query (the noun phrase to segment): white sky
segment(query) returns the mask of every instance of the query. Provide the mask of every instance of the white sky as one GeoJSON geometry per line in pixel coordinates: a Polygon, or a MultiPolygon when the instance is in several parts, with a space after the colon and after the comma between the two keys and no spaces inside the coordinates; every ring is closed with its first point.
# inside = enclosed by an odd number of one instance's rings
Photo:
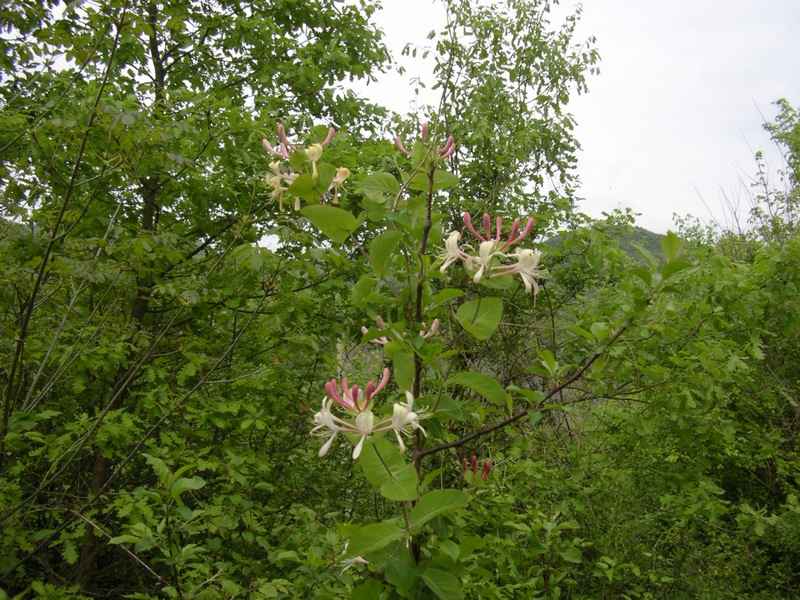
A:
{"type": "MultiPolygon", "coordinates": [[[[595,35],[601,58],[600,75],[589,78],[589,94],[573,98],[569,108],[579,122],[575,133],[584,150],[579,155],[581,210],[595,217],[608,210],[629,207],[641,214],[636,224],[661,233],[672,227],[672,216],[691,214],[705,220],[726,220],[722,197],[741,198],[739,177],[751,177],[756,169],[751,152],[764,150],[773,168],[780,166],[778,157],[762,127],[763,117],[771,121],[777,112],[771,102],[785,96],[796,108],[800,101],[800,0],[586,0],[576,41],[595,35]]],[[[376,19],[393,54],[408,71],[402,76],[390,74],[362,91],[373,100],[401,113],[415,111],[412,78],[431,81],[430,62],[409,60],[399,55],[406,42],[425,47],[427,32],[444,24],[444,6],[433,0],[384,0],[384,8],[376,19]]],[[[424,102],[435,103],[435,94],[424,98],[424,102]]],[[[575,4],[563,1],[562,8],[568,10],[575,4]]]]}

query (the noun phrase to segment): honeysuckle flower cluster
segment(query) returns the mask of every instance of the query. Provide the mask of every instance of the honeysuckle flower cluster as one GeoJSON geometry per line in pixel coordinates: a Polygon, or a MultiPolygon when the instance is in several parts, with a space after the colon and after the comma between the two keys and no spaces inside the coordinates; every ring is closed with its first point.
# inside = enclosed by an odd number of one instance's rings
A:
{"type": "MultiPolygon", "coordinates": [[[[283,124],[279,124],[277,129],[280,142],[276,150],[266,139],[262,139],[262,146],[264,150],[273,155],[283,158],[288,159],[291,153],[297,151],[297,146],[290,141],[286,135],[283,124]]],[[[307,156],[309,151],[316,152],[317,147],[319,153],[315,159],[309,156],[311,160],[318,160],[322,152],[322,147],[326,146],[332,141],[335,134],[335,129],[331,126],[326,137],[321,143],[313,144],[306,150],[307,156]]]]}
{"type": "MultiPolygon", "coordinates": [[[[456,147],[454,138],[451,134],[448,138],[444,146],[436,148],[436,156],[437,160],[442,160],[448,157],[454,153],[456,147]]],[[[400,136],[395,137],[395,144],[399,150],[410,157],[412,153],[406,149],[400,136]]],[[[427,141],[430,126],[427,121],[421,127],[421,140],[423,144],[427,141]]]]}
{"type": "MultiPolygon", "coordinates": [[[[266,176],[264,181],[272,190],[271,195],[273,199],[278,199],[279,209],[283,211],[283,196],[298,177],[300,173],[293,172],[289,166],[285,166],[279,160],[269,163],[271,173],[266,176]]],[[[288,159],[291,154],[298,151],[297,146],[290,141],[286,135],[284,127],[281,123],[278,127],[279,143],[276,150],[267,139],[262,139],[262,147],[268,153],[283,159],[288,159]]],[[[302,151],[312,164],[311,178],[315,180],[319,177],[317,166],[323,152],[323,148],[331,142],[335,134],[335,129],[331,127],[325,139],[321,142],[312,144],[302,151]]],[[[338,167],[327,192],[332,194],[332,204],[338,204],[339,188],[347,179],[350,175],[350,171],[345,167],[338,167]]],[[[294,210],[301,210],[301,199],[296,196],[293,206],[294,210]]]]}
{"type": "MultiPolygon", "coordinates": [[[[357,564],[361,564],[368,565],[370,561],[368,561],[361,556],[357,556],[355,557],[341,560],[339,564],[343,567],[341,573],[345,572],[357,564]]],[[[345,548],[343,553],[346,553],[347,549],[347,545],[346,543],[345,548]]]]}
{"type": "MultiPolygon", "coordinates": [[[[419,335],[424,339],[428,339],[435,335],[438,331],[441,323],[437,317],[433,322],[429,330],[426,323],[421,324],[425,329],[419,331],[419,335]]],[[[376,326],[379,331],[386,331],[387,327],[381,316],[379,314],[375,319],[376,326]]],[[[381,336],[370,340],[370,341],[379,345],[385,345],[389,343],[389,339],[385,336],[381,336]]],[[[362,326],[361,331],[363,335],[368,335],[369,330],[366,326],[362,326]]]]}
{"type": "Polygon", "coordinates": [[[466,457],[462,459],[462,468],[465,478],[471,483],[476,483],[478,480],[485,481],[491,469],[491,462],[485,459],[482,464],[482,469],[480,475],[478,473],[478,461],[477,456],[473,455],[468,463],[468,461],[466,457]]]}
{"type": "Polygon", "coordinates": [[[443,274],[454,262],[461,262],[472,275],[473,282],[477,284],[483,279],[519,274],[523,281],[526,293],[538,294],[539,288],[538,280],[549,276],[548,270],[539,267],[541,254],[539,250],[523,249],[516,252],[507,252],[510,248],[528,236],[533,229],[535,221],[530,217],[522,230],[520,220],[516,219],[506,240],[502,240],[502,217],[497,217],[495,221],[495,230],[493,235],[491,217],[487,214],[482,215],[485,234],[480,233],[473,225],[470,214],[466,211],[463,215],[465,227],[479,242],[476,248],[469,244],[461,244],[461,234],[458,230],[451,232],[445,242],[445,249],[440,256],[443,261],[440,269],[443,274]],[[503,264],[507,259],[517,259],[513,264],[503,264]]]}
{"type": "MultiPolygon", "coordinates": [[[[283,195],[288,191],[288,187],[295,181],[299,174],[291,172],[286,172],[282,169],[282,165],[279,161],[275,161],[268,164],[272,173],[265,178],[265,183],[272,188],[271,196],[273,200],[278,198],[279,208],[283,212],[283,195]]],[[[300,210],[300,198],[295,198],[294,210],[300,210]]]]}
{"type": "Polygon", "coordinates": [[[387,386],[390,376],[390,371],[387,367],[383,372],[381,380],[377,386],[371,380],[363,390],[357,385],[350,386],[346,377],[341,378],[341,387],[335,378],[329,381],[324,385],[326,394],[323,398],[321,410],[314,415],[314,427],[310,433],[328,438],[319,451],[320,458],[327,453],[338,433],[359,435],[359,439],[353,451],[353,459],[357,459],[362,451],[365,439],[376,433],[392,431],[396,436],[401,453],[406,450],[401,434],[409,437],[414,430],[419,430],[426,436],[424,428],[419,424],[420,414],[413,409],[414,398],[411,392],[406,391],[406,404],[394,403],[392,417],[377,421],[372,411],[373,398],[387,386]],[[338,416],[332,411],[336,404],[343,410],[345,419],[338,416]]]}

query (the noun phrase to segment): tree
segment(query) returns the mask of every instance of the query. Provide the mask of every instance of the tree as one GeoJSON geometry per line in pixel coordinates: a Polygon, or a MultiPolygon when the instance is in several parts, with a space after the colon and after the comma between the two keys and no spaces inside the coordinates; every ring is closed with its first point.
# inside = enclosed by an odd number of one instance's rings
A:
{"type": "MultiPolygon", "coordinates": [[[[356,98],[345,86],[347,79],[367,77],[384,66],[388,56],[369,20],[375,7],[365,2],[344,6],[334,2],[153,2],[120,0],[100,3],[18,3],[4,11],[0,172],[3,195],[3,410],[0,434],[3,485],[4,577],[12,590],[49,572],[56,581],[74,581],[81,590],[108,593],[120,558],[100,545],[117,510],[108,500],[142,475],[140,451],[168,429],[182,430],[180,416],[197,397],[224,404],[230,393],[210,385],[215,378],[236,380],[247,369],[258,369],[263,349],[299,343],[305,322],[312,334],[299,345],[313,345],[315,323],[299,315],[290,326],[274,310],[288,296],[301,307],[304,289],[321,283],[293,262],[256,244],[277,225],[301,231],[259,187],[263,159],[258,150],[259,130],[278,114],[303,127],[324,123],[369,132],[379,111],[356,98]],[[232,362],[234,348],[250,338],[252,343],[232,362]],[[64,559],[54,568],[55,551],[64,559]],[[266,335],[256,344],[254,332],[266,335]]],[[[192,432],[184,430],[184,444],[166,444],[163,457],[172,462],[179,447],[193,446],[192,432]]],[[[173,587],[181,585],[180,561],[172,554],[173,587]]],[[[173,485],[171,509],[184,505],[173,485]]],[[[121,578],[124,589],[137,586],[134,575],[121,578]]],[[[167,467],[162,458],[153,458],[159,474],[167,467]]],[[[208,411],[189,420],[209,420],[208,411]]]]}
{"type": "Polygon", "coordinates": [[[575,165],[579,145],[573,134],[574,118],[566,111],[570,95],[587,91],[586,74],[597,72],[598,53],[591,38],[582,43],[575,40],[575,28],[580,15],[580,6],[555,27],[550,20],[555,6],[548,1],[526,0],[487,4],[458,0],[447,0],[448,26],[438,37],[436,49],[435,88],[442,89],[441,105],[434,110],[445,129],[459,140],[459,149],[450,162],[463,181],[456,198],[466,209],[514,214],[530,212],[537,214],[554,231],[561,224],[574,219],[575,165]]]}

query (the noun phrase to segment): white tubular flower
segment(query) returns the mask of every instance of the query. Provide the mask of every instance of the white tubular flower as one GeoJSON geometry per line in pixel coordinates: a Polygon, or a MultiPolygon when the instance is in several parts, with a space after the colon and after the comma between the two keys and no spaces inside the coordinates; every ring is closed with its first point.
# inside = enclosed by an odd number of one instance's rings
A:
{"type": "Polygon", "coordinates": [[[298,176],[298,173],[286,173],[281,170],[282,165],[279,161],[269,163],[269,167],[271,171],[264,180],[267,185],[272,188],[271,197],[273,200],[278,199],[279,205],[279,209],[283,211],[283,194],[288,191],[288,186],[292,185],[298,176]]]}
{"type": "Polygon", "coordinates": [[[333,400],[323,399],[321,410],[314,415],[314,422],[316,426],[311,430],[312,434],[323,436],[328,438],[318,453],[320,457],[324,456],[330,448],[336,436],[339,432],[347,432],[350,424],[335,416],[330,409],[333,400]]]}
{"type": "Polygon", "coordinates": [[[328,438],[318,453],[321,458],[327,453],[338,433],[350,433],[360,435],[359,440],[353,451],[353,459],[357,459],[363,448],[364,440],[375,431],[373,413],[368,410],[359,413],[356,417],[354,424],[335,416],[331,411],[332,399],[324,398],[321,410],[314,415],[314,422],[316,426],[311,430],[312,434],[323,436],[328,438]]]}
{"type": "Polygon", "coordinates": [[[280,175],[272,175],[274,176],[267,177],[265,181],[266,181],[267,185],[272,188],[271,196],[273,199],[279,196],[287,190],[283,186],[283,177],[280,175]]]}
{"type": "Polygon", "coordinates": [[[339,187],[350,177],[350,171],[345,167],[339,167],[336,171],[335,175],[330,184],[328,191],[333,191],[331,203],[335,205],[339,204],[339,187]]]}
{"type": "Polygon", "coordinates": [[[477,270],[473,277],[473,282],[477,284],[484,276],[488,275],[491,269],[491,263],[495,257],[501,257],[505,255],[498,251],[496,242],[492,240],[482,242],[480,243],[478,256],[469,256],[467,260],[468,267],[477,270]]]}
{"type": "Polygon", "coordinates": [[[410,437],[412,431],[418,429],[422,431],[423,435],[427,435],[424,429],[419,424],[419,415],[413,411],[413,406],[414,398],[411,392],[407,391],[406,394],[407,401],[405,405],[395,403],[393,409],[393,413],[390,425],[384,428],[393,430],[397,438],[400,451],[405,453],[405,446],[400,433],[410,437]]]}
{"type": "Polygon", "coordinates": [[[523,249],[517,253],[508,255],[518,259],[517,264],[496,268],[491,276],[501,276],[511,274],[519,274],[523,281],[526,293],[538,294],[540,288],[537,280],[549,277],[549,272],[543,268],[539,268],[541,253],[539,250],[523,249]]]}
{"type": "MultiPolygon", "coordinates": [[[[375,319],[376,325],[379,331],[386,331],[386,326],[381,316],[379,314],[375,319]]],[[[379,345],[385,345],[389,343],[389,339],[385,336],[381,336],[381,337],[370,340],[370,342],[375,343],[379,345]]],[[[369,333],[369,329],[365,326],[362,326],[361,331],[363,335],[367,335],[369,333]]]]}
{"type": "Polygon", "coordinates": [[[323,150],[322,145],[318,143],[314,143],[304,150],[307,157],[313,162],[318,161],[321,157],[323,150]]]}
{"type": "MultiPolygon", "coordinates": [[[[421,330],[418,334],[424,339],[428,339],[434,336],[438,331],[440,326],[440,322],[438,318],[433,320],[430,330],[421,330]]],[[[426,326],[426,324],[424,323],[421,325],[426,326]]]]}
{"type": "Polygon", "coordinates": [[[351,173],[348,168],[344,167],[340,167],[336,169],[336,173],[332,181],[332,185],[341,185],[344,181],[348,179],[351,173]]]}
{"type": "Polygon", "coordinates": [[[318,178],[317,166],[317,162],[321,157],[323,150],[322,144],[316,143],[310,146],[304,150],[306,155],[312,164],[312,179],[315,180],[318,178]]]}
{"type": "Polygon", "coordinates": [[[356,557],[340,561],[340,565],[343,567],[340,574],[345,572],[356,564],[361,564],[368,565],[369,561],[360,556],[356,556],[356,557]]]}
{"type": "Polygon", "coordinates": [[[443,253],[441,253],[440,258],[444,259],[444,262],[440,268],[441,273],[445,273],[448,268],[455,262],[469,260],[469,255],[460,249],[459,245],[461,238],[461,234],[457,231],[452,231],[449,235],[445,243],[445,249],[443,253]]]}
{"type": "Polygon", "coordinates": [[[359,413],[356,418],[356,433],[359,433],[361,436],[353,452],[352,457],[355,461],[359,456],[362,450],[365,439],[373,433],[374,427],[374,414],[368,410],[367,411],[359,413]]]}

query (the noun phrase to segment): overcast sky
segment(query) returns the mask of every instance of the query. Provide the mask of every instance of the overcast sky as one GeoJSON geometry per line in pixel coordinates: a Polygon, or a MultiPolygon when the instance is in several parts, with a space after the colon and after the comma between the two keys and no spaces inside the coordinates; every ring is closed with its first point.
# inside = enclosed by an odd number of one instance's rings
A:
{"type": "MultiPolygon", "coordinates": [[[[755,173],[752,151],[764,149],[774,169],[780,161],[761,127],[764,118],[771,119],[777,114],[772,102],[784,96],[796,107],[800,102],[800,0],[585,0],[577,42],[594,35],[601,55],[600,74],[589,79],[589,94],[572,99],[569,109],[578,121],[576,135],[583,148],[579,156],[581,210],[595,217],[611,209],[629,207],[640,214],[637,224],[661,233],[673,227],[673,214],[692,214],[706,221],[726,219],[721,196],[743,199],[738,181],[755,173]]],[[[377,20],[395,57],[408,69],[404,76],[388,75],[363,90],[376,101],[402,113],[414,110],[412,78],[430,79],[430,62],[404,60],[399,54],[405,44],[429,45],[426,34],[444,24],[444,8],[433,0],[386,0],[377,20]]],[[[570,9],[575,3],[562,2],[562,9],[570,9]]]]}

